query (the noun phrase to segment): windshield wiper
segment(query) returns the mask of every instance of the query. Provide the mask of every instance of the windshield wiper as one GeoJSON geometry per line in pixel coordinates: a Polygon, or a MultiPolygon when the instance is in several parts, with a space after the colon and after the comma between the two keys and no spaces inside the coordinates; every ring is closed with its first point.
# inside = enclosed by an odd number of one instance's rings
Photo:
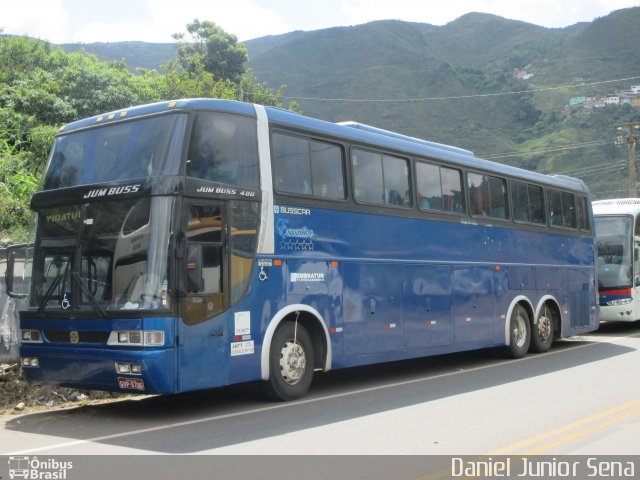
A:
{"type": "Polygon", "coordinates": [[[46,305],[50,299],[55,288],[57,287],[61,280],[66,274],[66,268],[64,272],[58,274],[50,286],[45,293],[41,302],[38,309],[38,313],[44,311],[46,305]]]}
{"type": "Polygon", "coordinates": [[[88,298],[96,313],[101,317],[107,317],[108,315],[107,311],[102,307],[92,294],[84,283],[80,275],[76,270],[71,274],[78,284],[83,294],[88,298]]]}

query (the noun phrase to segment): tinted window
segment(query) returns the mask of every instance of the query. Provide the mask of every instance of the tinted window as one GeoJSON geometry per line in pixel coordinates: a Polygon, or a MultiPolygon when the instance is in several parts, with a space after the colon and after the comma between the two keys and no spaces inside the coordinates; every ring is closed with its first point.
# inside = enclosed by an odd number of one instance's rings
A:
{"type": "Polygon", "coordinates": [[[575,199],[574,195],[556,190],[550,189],[548,190],[549,216],[551,225],[570,228],[576,228],[576,214],[575,199]]]}
{"type": "Polygon", "coordinates": [[[421,162],[416,162],[416,168],[418,195],[418,205],[420,209],[441,210],[441,211],[461,213],[463,211],[462,180],[461,172],[457,170],[421,162]]]}
{"type": "Polygon", "coordinates": [[[506,180],[501,178],[473,173],[468,173],[468,183],[471,212],[474,215],[491,217],[505,219],[508,217],[506,187],[506,180]]]}
{"type": "Polygon", "coordinates": [[[174,175],[178,173],[180,153],[186,121],[186,115],[165,115],[156,117],[120,123],[108,124],[93,129],[61,136],[56,139],[52,156],[45,175],[44,186],[45,190],[121,180],[142,178],[150,176],[174,175]]]}
{"type": "Polygon", "coordinates": [[[354,180],[354,197],[359,202],[383,204],[397,206],[410,206],[409,170],[407,160],[401,158],[374,152],[370,152],[354,149],[352,153],[352,161],[354,180]]]}
{"type": "Polygon", "coordinates": [[[591,229],[587,203],[587,199],[584,197],[577,197],[577,211],[578,229],[585,231],[590,231],[591,229]]]}
{"type": "Polygon", "coordinates": [[[259,188],[259,170],[256,125],[255,119],[229,114],[214,112],[203,112],[197,114],[191,136],[187,161],[186,174],[190,176],[222,183],[252,188],[259,188]]]}
{"type": "Polygon", "coordinates": [[[512,207],[515,221],[520,222],[524,222],[540,224],[544,224],[543,191],[542,187],[527,184],[523,182],[516,181],[512,181],[511,186],[512,207]]]}
{"type": "Polygon", "coordinates": [[[342,148],[333,144],[277,133],[273,133],[272,144],[275,185],[276,191],[284,193],[291,193],[331,199],[345,199],[343,157],[342,148]]]}

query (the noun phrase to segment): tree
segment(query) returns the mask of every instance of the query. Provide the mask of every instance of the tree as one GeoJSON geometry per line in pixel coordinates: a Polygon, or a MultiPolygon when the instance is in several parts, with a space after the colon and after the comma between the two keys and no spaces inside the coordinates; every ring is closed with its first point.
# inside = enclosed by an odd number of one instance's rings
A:
{"type": "MultiPolygon", "coordinates": [[[[227,33],[220,27],[213,22],[196,20],[187,25],[187,31],[192,41],[184,43],[178,48],[178,62],[180,66],[190,73],[194,73],[198,71],[199,66],[214,75],[217,80],[229,80],[237,83],[244,72],[244,64],[248,59],[247,49],[244,45],[238,42],[236,35],[227,33]]],[[[173,34],[174,39],[183,41],[185,37],[184,33],[173,34]]]]}

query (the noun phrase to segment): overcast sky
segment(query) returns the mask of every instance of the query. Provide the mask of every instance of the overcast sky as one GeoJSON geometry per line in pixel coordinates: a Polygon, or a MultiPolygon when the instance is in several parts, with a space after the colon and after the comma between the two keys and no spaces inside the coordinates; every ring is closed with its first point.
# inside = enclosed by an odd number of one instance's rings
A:
{"type": "Polygon", "coordinates": [[[614,10],[640,5],[640,1],[621,0],[369,0],[101,0],[0,0],[0,30],[7,34],[23,34],[57,43],[82,42],[110,42],[132,40],[155,42],[171,42],[173,33],[186,31],[185,25],[195,18],[213,21],[230,33],[236,34],[241,41],[273,34],[281,34],[296,30],[313,30],[337,26],[354,25],[381,19],[394,19],[443,25],[469,12],[484,12],[547,27],[562,27],[604,16],[614,10]]]}

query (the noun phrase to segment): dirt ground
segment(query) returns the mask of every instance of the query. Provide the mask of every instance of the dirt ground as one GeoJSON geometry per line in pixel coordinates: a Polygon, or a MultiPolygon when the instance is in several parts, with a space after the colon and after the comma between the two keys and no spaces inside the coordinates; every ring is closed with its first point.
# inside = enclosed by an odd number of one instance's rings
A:
{"type": "Polygon", "coordinates": [[[24,380],[21,369],[18,364],[0,364],[0,416],[8,416],[37,411],[83,405],[99,402],[109,401],[122,398],[126,395],[116,393],[89,391],[48,386],[31,385],[24,380]]]}

